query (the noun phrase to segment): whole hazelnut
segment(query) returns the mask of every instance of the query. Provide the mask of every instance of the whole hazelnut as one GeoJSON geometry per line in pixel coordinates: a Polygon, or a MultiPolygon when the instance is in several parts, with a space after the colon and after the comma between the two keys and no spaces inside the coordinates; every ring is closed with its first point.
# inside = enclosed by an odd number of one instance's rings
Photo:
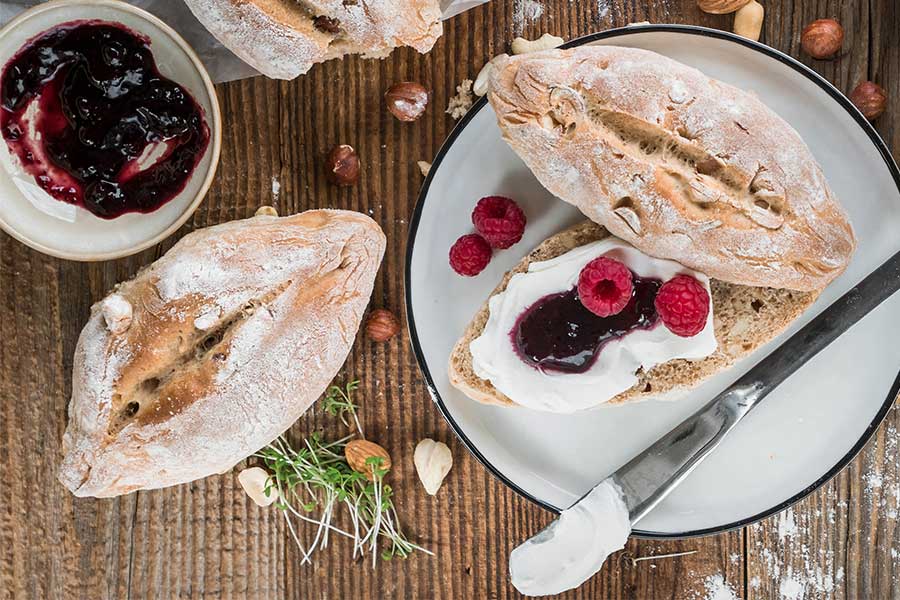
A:
{"type": "Polygon", "coordinates": [[[866,81],[861,83],[851,92],[850,97],[851,102],[861,111],[865,118],[871,121],[875,120],[885,111],[887,104],[887,96],[885,91],[882,87],[875,83],[870,81],[866,81]]]}
{"type": "Polygon", "coordinates": [[[385,309],[374,309],[370,314],[366,323],[365,330],[368,338],[376,342],[385,342],[389,340],[399,333],[400,329],[400,323],[396,316],[391,312],[385,309]]]}
{"type": "Polygon", "coordinates": [[[824,59],[832,57],[840,51],[844,40],[844,30],[840,23],[833,19],[820,19],[812,22],[803,29],[801,35],[801,48],[814,59],[824,59]]]}
{"type": "Polygon", "coordinates": [[[413,82],[401,82],[390,87],[385,94],[385,100],[389,111],[400,121],[409,122],[415,121],[425,113],[429,99],[428,91],[420,84],[413,82]]]}
{"type": "Polygon", "coordinates": [[[328,155],[326,162],[326,175],[329,181],[340,186],[347,186],[355,184],[358,181],[360,173],[360,165],[359,158],[353,147],[345,144],[341,144],[332,148],[328,155]]]}

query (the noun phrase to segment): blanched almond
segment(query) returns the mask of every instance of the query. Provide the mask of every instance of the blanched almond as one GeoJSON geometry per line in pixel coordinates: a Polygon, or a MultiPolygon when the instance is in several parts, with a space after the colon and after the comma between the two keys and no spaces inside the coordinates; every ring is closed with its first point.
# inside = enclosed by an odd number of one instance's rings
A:
{"type": "Polygon", "coordinates": [[[238,480],[244,490],[254,503],[261,507],[266,507],[272,504],[277,498],[277,491],[272,488],[267,496],[265,490],[269,477],[269,473],[260,467],[250,467],[241,471],[238,476],[238,480]]]}
{"type": "Polygon", "coordinates": [[[451,452],[448,446],[441,442],[426,438],[417,445],[414,454],[414,462],[417,473],[427,493],[431,495],[436,495],[444,479],[451,469],[453,461],[451,452]]]}

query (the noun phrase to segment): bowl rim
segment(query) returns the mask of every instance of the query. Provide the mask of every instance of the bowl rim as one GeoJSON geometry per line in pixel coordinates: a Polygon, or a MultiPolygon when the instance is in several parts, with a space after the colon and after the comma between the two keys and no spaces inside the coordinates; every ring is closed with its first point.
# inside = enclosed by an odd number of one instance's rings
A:
{"type": "MultiPolygon", "coordinates": [[[[220,159],[222,139],[222,120],[220,106],[214,85],[207,70],[194,50],[180,34],[159,18],[143,9],[119,0],[49,0],[20,13],[0,29],[0,40],[20,24],[36,15],[71,6],[82,6],[86,8],[108,7],[130,13],[155,26],[172,39],[185,54],[201,78],[204,92],[208,98],[211,114],[206,116],[210,130],[210,143],[206,151],[210,153],[211,161],[197,194],[178,218],[162,231],[151,238],[117,251],[85,254],[66,252],[36,241],[9,225],[0,214],[0,228],[16,240],[44,254],[57,258],[81,262],[98,262],[130,256],[158,244],[176,232],[194,213],[206,196],[216,175],[220,159]]],[[[91,15],[84,15],[88,20],[91,15]]]]}
{"type": "MultiPolygon", "coordinates": [[[[545,509],[557,514],[561,512],[560,508],[539,499],[517,485],[487,459],[465,433],[464,429],[453,418],[438,391],[426,361],[417,332],[412,306],[411,266],[419,224],[431,183],[439,165],[457,138],[476,114],[488,104],[486,97],[480,97],[458,122],[441,146],[423,183],[409,225],[404,277],[407,327],[411,346],[428,391],[440,412],[458,438],[474,457],[495,477],[519,495],[545,509]]],[[[880,154],[899,191],[900,189],[900,170],[885,143],[873,126],[841,91],[822,76],[792,57],[774,48],[729,32],[695,25],[667,24],[636,24],[585,35],[562,44],[561,49],[571,48],[602,40],[638,33],[675,33],[714,38],[739,44],[784,64],[816,84],[849,113],[870,139],[880,154]]],[[[748,526],[788,508],[806,497],[836,476],[866,445],[887,415],[900,391],[900,372],[898,372],[885,400],[877,413],[856,442],[843,457],[814,482],[794,495],[768,509],[751,516],[720,526],[672,533],[634,529],[630,535],[637,538],[658,539],[679,539],[705,536],[728,532],[748,526]]]]}

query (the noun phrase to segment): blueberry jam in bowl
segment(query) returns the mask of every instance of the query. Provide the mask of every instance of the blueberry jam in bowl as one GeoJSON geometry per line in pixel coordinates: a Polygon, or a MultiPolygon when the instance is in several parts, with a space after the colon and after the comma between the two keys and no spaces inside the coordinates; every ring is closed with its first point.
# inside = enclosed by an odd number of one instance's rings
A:
{"type": "Polygon", "coordinates": [[[221,143],[221,121],[216,95],[208,74],[190,47],[166,24],[146,12],[118,0],[63,0],[37,5],[0,29],[0,227],[15,238],[44,253],[74,260],[102,260],[128,255],[160,242],[187,220],[204,197],[215,174],[221,143]]]}

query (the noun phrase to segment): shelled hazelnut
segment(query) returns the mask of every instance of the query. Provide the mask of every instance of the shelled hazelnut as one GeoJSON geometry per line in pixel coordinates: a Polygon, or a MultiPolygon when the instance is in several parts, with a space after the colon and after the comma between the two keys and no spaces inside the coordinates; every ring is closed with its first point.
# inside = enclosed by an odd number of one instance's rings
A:
{"type": "Polygon", "coordinates": [[[344,144],[333,147],[328,154],[326,161],[326,177],[333,183],[340,186],[347,186],[355,184],[358,181],[360,173],[360,163],[358,155],[352,146],[344,144]]]}
{"type": "Polygon", "coordinates": [[[825,59],[833,57],[841,50],[844,38],[844,30],[840,23],[833,19],[818,19],[807,25],[801,33],[801,48],[814,59],[825,59]]]}
{"type": "Polygon", "coordinates": [[[887,106],[887,96],[885,91],[882,87],[875,83],[870,81],[866,81],[859,84],[851,93],[849,97],[851,101],[862,113],[869,121],[873,121],[883,114],[887,106]]]}
{"type": "Polygon", "coordinates": [[[368,338],[376,342],[385,342],[389,340],[399,333],[400,329],[400,323],[396,316],[391,312],[385,309],[375,309],[370,314],[366,323],[365,330],[368,338]]]}
{"type": "Polygon", "coordinates": [[[425,113],[429,99],[428,91],[419,83],[406,81],[395,84],[389,88],[385,94],[385,100],[389,111],[399,120],[405,122],[415,121],[425,113]]]}

